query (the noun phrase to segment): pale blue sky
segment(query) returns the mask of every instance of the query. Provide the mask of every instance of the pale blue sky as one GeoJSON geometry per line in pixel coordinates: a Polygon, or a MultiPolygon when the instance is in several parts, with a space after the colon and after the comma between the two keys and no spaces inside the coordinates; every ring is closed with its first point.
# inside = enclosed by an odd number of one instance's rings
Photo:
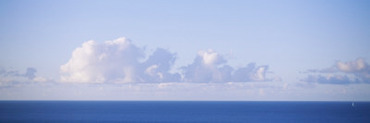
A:
{"type": "MultiPolygon", "coordinates": [[[[180,67],[192,64],[199,51],[211,49],[227,58],[227,64],[235,68],[243,67],[249,63],[254,62],[258,65],[268,65],[271,76],[282,79],[270,85],[280,85],[284,87],[287,82],[291,89],[288,94],[281,94],[277,100],[289,99],[293,100],[298,98],[290,93],[298,92],[308,97],[299,100],[321,100],[315,97],[320,92],[324,92],[326,87],[340,90],[351,88],[346,98],[336,98],[337,92],[330,93],[327,100],[344,100],[351,96],[356,96],[361,100],[370,100],[370,93],[368,84],[350,84],[346,85],[316,84],[308,89],[299,85],[308,83],[302,81],[308,75],[300,73],[312,69],[325,69],[333,66],[340,61],[345,62],[354,61],[358,58],[362,58],[367,62],[370,58],[370,2],[361,0],[325,1],[314,0],[306,1],[274,1],[249,1],[245,0],[235,1],[157,1],[149,0],[145,1],[135,0],[127,1],[123,0],[111,1],[72,1],[6,0],[0,2],[0,66],[6,71],[10,70],[25,71],[29,66],[37,69],[36,75],[60,84],[60,67],[68,62],[74,50],[88,40],[93,40],[98,43],[123,37],[130,39],[135,46],[145,47],[146,57],[157,48],[163,48],[178,55],[173,68],[174,72],[181,71],[180,67]],[[355,92],[352,90],[360,90],[364,91],[355,92]]],[[[244,98],[243,93],[230,91],[229,93],[235,94],[234,100],[247,100],[250,98],[244,98]]],[[[184,94],[180,91],[171,96],[158,97],[157,99],[181,99],[183,98],[172,98],[184,94]]],[[[250,100],[269,100],[272,95],[262,98],[254,98],[250,100]]],[[[136,99],[149,99],[147,94],[139,95],[136,99]]],[[[365,75],[369,75],[369,66],[363,69],[365,75]]],[[[208,99],[230,99],[215,96],[208,99]]],[[[183,99],[197,99],[190,96],[183,99]]],[[[124,98],[116,98],[113,94],[112,99],[126,99],[124,98]]],[[[2,99],[10,98],[3,94],[2,99]]],[[[208,93],[217,93],[217,89],[208,93]]],[[[353,74],[344,72],[338,74],[353,74]]],[[[20,88],[6,91],[15,91],[20,88]]],[[[260,91],[261,87],[254,90],[260,91]]],[[[223,90],[222,85],[218,89],[223,90]]],[[[237,89],[243,90],[243,86],[237,89]]],[[[22,94],[17,95],[21,99],[22,94]]],[[[33,87],[25,88],[24,91],[33,87]]],[[[45,99],[40,97],[36,99],[45,99]]]]}

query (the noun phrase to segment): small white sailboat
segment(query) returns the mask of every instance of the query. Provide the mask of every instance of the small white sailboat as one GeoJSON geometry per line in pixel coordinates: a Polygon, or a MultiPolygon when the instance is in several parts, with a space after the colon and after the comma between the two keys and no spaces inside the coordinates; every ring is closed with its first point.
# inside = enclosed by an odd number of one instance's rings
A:
{"type": "Polygon", "coordinates": [[[352,107],[355,107],[355,103],[353,101],[352,103],[352,107]]]}

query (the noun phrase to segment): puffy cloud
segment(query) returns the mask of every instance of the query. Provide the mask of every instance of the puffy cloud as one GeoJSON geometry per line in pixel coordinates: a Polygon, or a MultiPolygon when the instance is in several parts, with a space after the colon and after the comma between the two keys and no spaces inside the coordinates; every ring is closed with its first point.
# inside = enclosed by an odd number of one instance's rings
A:
{"type": "Polygon", "coordinates": [[[130,41],[124,38],[120,38],[112,41],[107,41],[102,44],[99,44],[94,41],[88,41],[82,44],[82,46],[74,50],[72,54],[72,58],[65,64],[60,67],[62,75],[61,77],[61,81],[68,82],[87,82],[100,83],[108,81],[116,81],[119,77],[122,82],[139,81],[139,78],[135,77],[135,72],[137,72],[136,67],[139,63],[138,64],[138,59],[144,57],[141,49],[130,43],[130,41]]]}
{"type": "Polygon", "coordinates": [[[212,50],[209,50],[205,51],[200,51],[195,59],[192,64],[189,65],[182,68],[184,75],[184,79],[185,81],[194,82],[232,82],[230,81],[238,82],[261,81],[266,81],[271,79],[266,79],[266,71],[268,70],[268,66],[258,66],[257,68],[255,63],[251,63],[246,66],[247,67],[243,67],[236,69],[235,69],[230,66],[226,64],[227,62],[223,56],[217,53],[212,50]]]}
{"type": "Polygon", "coordinates": [[[180,73],[172,73],[170,72],[176,60],[176,54],[172,53],[165,49],[157,48],[148,58],[144,53],[144,48],[141,48],[131,43],[131,41],[124,38],[119,38],[112,41],[107,41],[103,43],[98,43],[94,41],[88,41],[83,43],[81,47],[77,48],[73,51],[72,56],[68,62],[60,67],[61,73],[61,82],[94,83],[104,83],[108,82],[115,83],[138,82],[209,82],[252,81],[267,81],[265,74],[268,69],[268,66],[257,66],[253,63],[248,65],[248,66],[236,69],[226,64],[227,60],[220,54],[212,50],[199,51],[192,64],[182,67],[180,73]]]}
{"type": "Polygon", "coordinates": [[[309,73],[308,77],[306,77],[303,81],[312,83],[331,84],[343,84],[364,83],[370,83],[370,68],[367,62],[362,58],[357,58],[356,60],[347,62],[338,61],[336,64],[331,67],[323,69],[315,69],[309,70],[305,73],[309,73]],[[311,75],[313,74],[318,74],[316,75],[311,75]]]}
{"type": "Polygon", "coordinates": [[[369,72],[369,68],[368,64],[363,60],[365,59],[359,58],[354,61],[346,62],[337,62],[336,67],[339,71],[351,73],[356,72],[369,72]]]}
{"type": "Polygon", "coordinates": [[[234,72],[233,76],[233,80],[236,81],[260,81],[271,80],[266,78],[265,76],[268,69],[268,66],[259,66],[257,67],[255,63],[251,63],[246,66],[238,69],[234,72]]]}
{"type": "Polygon", "coordinates": [[[96,83],[111,82],[119,83],[132,82],[154,82],[169,81],[178,80],[179,76],[180,75],[168,73],[171,67],[175,60],[175,55],[163,49],[157,49],[144,63],[139,61],[145,57],[143,48],[140,48],[135,45],[131,43],[131,41],[125,38],[119,38],[112,41],[107,41],[103,43],[99,44],[94,41],[88,41],[82,44],[82,46],[78,48],[73,51],[71,59],[65,64],[60,67],[61,73],[61,81],[66,82],[96,83]]]}
{"type": "Polygon", "coordinates": [[[179,73],[171,73],[169,72],[171,69],[176,59],[176,54],[170,52],[164,49],[160,48],[159,48],[154,51],[154,52],[142,65],[145,70],[145,75],[143,79],[148,82],[152,81],[161,82],[177,82],[181,80],[181,77],[179,73]]]}
{"type": "Polygon", "coordinates": [[[204,64],[209,66],[221,64],[226,62],[226,60],[221,56],[217,53],[215,52],[211,49],[207,50],[209,51],[199,51],[198,54],[201,59],[202,63],[204,63],[204,64]]]}
{"type": "MultiPolygon", "coordinates": [[[[182,68],[182,69],[184,73],[184,80],[188,82],[218,82],[225,81],[225,79],[223,75],[228,73],[221,73],[224,71],[220,71],[220,66],[226,62],[222,56],[211,50],[207,50],[209,51],[200,51],[198,52],[198,56],[194,59],[193,63],[187,66],[183,67],[182,68]]],[[[226,72],[228,68],[226,68],[227,66],[224,68],[226,72]]],[[[233,68],[228,67],[231,69],[233,68]]]]}

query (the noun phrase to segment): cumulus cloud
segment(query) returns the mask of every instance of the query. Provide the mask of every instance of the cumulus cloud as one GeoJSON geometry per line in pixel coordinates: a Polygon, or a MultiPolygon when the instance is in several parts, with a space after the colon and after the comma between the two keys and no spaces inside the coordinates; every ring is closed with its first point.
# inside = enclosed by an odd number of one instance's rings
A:
{"type": "Polygon", "coordinates": [[[73,51],[71,59],[65,64],[60,67],[61,73],[61,81],[66,82],[96,83],[111,82],[119,83],[134,82],[152,82],[171,81],[178,80],[180,75],[168,73],[175,60],[175,55],[164,49],[157,49],[144,63],[139,61],[145,57],[144,53],[144,49],[132,44],[131,41],[125,38],[119,38],[112,41],[108,41],[99,44],[94,41],[88,41],[82,44],[83,45],[73,51]]]}
{"type": "Polygon", "coordinates": [[[61,81],[68,82],[86,82],[101,83],[107,81],[112,81],[112,79],[116,79],[121,78],[121,81],[125,82],[132,81],[139,81],[139,78],[135,77],[136,67],[139,64],[138,61],[139,58],[143,58],[143,54],[141,50],[136,46],[131,44],[131,42],[124,38],[120,38],[112,41],[107,41],[102,44],[99,44],[94,41],[88,41],[82,44],[82,46],[74,50],[72,54],[72,58],[65,64],[60,67],[62,75],[61,77],[61,81]]]}
{"type": "Polygon", "coordinates": [[[179,73],[171,73],[169,72],[171,69],[176,59],[176,54],[170,52],[164,49],[160,48],[159,48],[154,51],[154,52],[142,65],[145,70],[145,75],[143,79],[146,81],[166,82],[177,82],[181,80],[181,77],[179,73]]]}
{"type": "Polygon", "coordinates": [[[185,81],[194,82],[232,82],[230,81],[237,82],[262,81],[266,81],[271,79],[266,79],[265,75],[267,70],[268,70],[268,66],[259,66],[257,67],[255,63],[251,63],[244,67],[243,67],[236,69],[226,64],[227,62],[223,56],[217,53],[212,50],[209,50],[205,51],[199,51],[198,55],[193,62],[194,63],[187,65],[189,66],[182,67],[182,69],[184,73],[184,79],[185,81]]]}
{"type": "MultiPolygon", "coordinates": [[[[198,52],[198,56],[194,59],[193,63],[187,66],[183,67],[182,68],[182,69],[184,73],[184,80],[190,82],[217,82],[224,81],[223,71],[220,71],[221,68],[219,68],[221,64],[223,64],[227,61],[224,58],[215,52],[211,50],[207,50],[209,51],[200,51],[198,52]]],[[[224,69],[227,70],[226,66],[224,69]]]]}
{"type": "Polygon", "coordinates": [[[357,58],[357,59],[353,61],[345,62],[339,61],[331,67],[323,69],[312,69],[305,72],[311,74],[307,76],[303,81],[312,83],[333,84],[343,84],[364,83],[369,83],[370,85],[370,68],[367,62],[362,58],[357,58]]]}
{"type": "Polygon", "coordinates": [[[180,68],[182,72],[176,73],[172,73],[170,72],[177,58],[175,53],[172,53],[165,49],[158,48],[150,55],[146,57],[144,49],[135,45],[129,40],[125,38],[118,38],[118,39],[102,43],[98,43],[94,41],[87,41],[73,51],[72,56],[68,62],[60,67],[61,73],[61,82],[68,82],[91,83],[100,83],[111,82],[116,83],[139,82],[219,82],[242,81],[267,81],[265,74],[268,69],[268,66],[257,66],[253,63],[241,68],[236,69],[226,64],[227,60],[220,54],[212,50],[199,51],[192,64],[180,68]]]}
{"type": "Polygon", "coordinates": [[[267,65],[257,67],[255,63],[250,63],[244,67],[240,68],[234,72],[233,79],[235,81],[261,81],[270,80],[265,78],[266,74],[268,67],[267,65]]]}

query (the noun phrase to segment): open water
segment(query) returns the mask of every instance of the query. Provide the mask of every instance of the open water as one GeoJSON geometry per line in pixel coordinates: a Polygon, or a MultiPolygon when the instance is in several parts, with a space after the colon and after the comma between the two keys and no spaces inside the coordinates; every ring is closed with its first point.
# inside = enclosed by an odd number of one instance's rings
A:
{"type": "Polygon", "coordinates": [[[0,101],[0,123],[23,122],[33,122],[37,123],[48,122],[124,122],[171,122],[209,122],[211,123],[224,122],[228,123],[263,122],[285,123],[290,122],[310,122],[314,123],[323,122],[340,123],[338,122],[353,123],[370,123],[370,102],[355,102],[353,107],[351,102],[265,102],[231,101],[0,101]]]}

